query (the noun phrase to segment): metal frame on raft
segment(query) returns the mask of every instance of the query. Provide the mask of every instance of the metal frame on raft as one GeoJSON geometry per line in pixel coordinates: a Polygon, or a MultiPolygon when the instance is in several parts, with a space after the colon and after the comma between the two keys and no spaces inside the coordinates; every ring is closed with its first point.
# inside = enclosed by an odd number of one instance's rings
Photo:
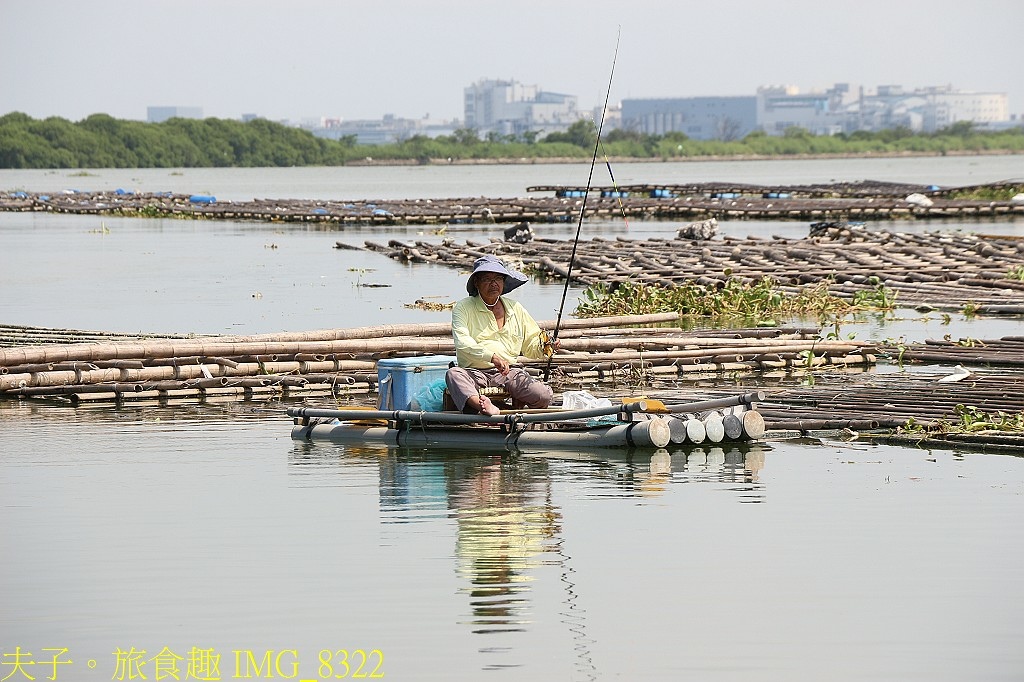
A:
{"type": "Polygon", "coordinates": [[[287,414],[295,419],[291,434],[293,439],[342,443],[379,444],[396,447],[424,447],[439,446],[461,448],[519,450],[529,448],[663,448],[671,444],[753,440],[761,438],[765,431],[764,421],[754,406],[765,399],[764,393],[758,391],[730,397],[680,404],[665,405],[655,400],[644,400],[608,407],[573,410],[562,409],[511,411],[492,416],[457,413],[371,410],[341,410],[307,407],[288,408],[287,414]],[[614,416],[614,421],[602,419],[614,416]]]}

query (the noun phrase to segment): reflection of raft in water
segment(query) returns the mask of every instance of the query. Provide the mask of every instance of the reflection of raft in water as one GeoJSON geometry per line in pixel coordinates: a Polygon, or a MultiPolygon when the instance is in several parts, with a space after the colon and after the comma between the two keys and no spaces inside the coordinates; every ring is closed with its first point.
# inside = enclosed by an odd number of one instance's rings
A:
{"type": "Polygon", "coordinates": [[[339,410],[304,407],[286,410],[295,420],[291,438],[299,440],[321,440],[344,443],[374,443],[402,447],[442,447],[519,450],[530,448],[662,448],[670,444],[754,440],[764,435],[764,421],[752,405],[764,399],[764,394],[755,392],[736,396],[683,404],[664,405],[659,401],[640,401],[615,406],[575,410],[555,409],[505,412],[494,416],[472,415],[450,412],[429,412],[373,410],[339,410]]]}

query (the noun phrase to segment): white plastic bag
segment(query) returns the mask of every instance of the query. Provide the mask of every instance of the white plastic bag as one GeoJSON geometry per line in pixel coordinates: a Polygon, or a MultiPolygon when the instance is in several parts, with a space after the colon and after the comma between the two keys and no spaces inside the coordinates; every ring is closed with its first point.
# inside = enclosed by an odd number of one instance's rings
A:
{"type": "Polygon", "coordinates": [[[563,409],[570,410],[588,409],[606,407],[610,407],[614,404],[607,398],[597,398],[586,391],[568,391],[563,394],[562,405],[563,409]]]}

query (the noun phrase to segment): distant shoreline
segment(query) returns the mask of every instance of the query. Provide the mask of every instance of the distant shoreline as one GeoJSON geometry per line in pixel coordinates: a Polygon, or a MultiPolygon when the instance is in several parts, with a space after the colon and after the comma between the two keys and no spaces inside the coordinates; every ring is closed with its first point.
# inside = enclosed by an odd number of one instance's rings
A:
{"type": "MultiPolygon", "coordinates": [[[[1024,156],[1021,152],[1010,150],[957,150],[944,152],[872,152],[820,154],[748,155],[716,155],[666,158],[660,157],[608,157],[609,161],[617,163],[665,163],[690,162],[759,161],[861,159],[909,158],[991,156],[1024,156]]],[[[431,159],[428,163],[412,159],[367,159],[350,161],[343,165],[349,167],[395,166],[432,166],[529,165],[548,165],[589,163],[592,157],[529,157],[473,159],[431,159]]]]}

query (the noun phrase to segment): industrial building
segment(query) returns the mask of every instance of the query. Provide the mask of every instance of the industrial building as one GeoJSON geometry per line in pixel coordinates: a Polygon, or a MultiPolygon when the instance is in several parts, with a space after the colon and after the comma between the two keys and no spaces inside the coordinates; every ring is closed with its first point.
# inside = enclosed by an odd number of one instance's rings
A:
{"type": "Polygon", "coordinates": [[[662,136],[671,132],[680,132],[693,139],[706,140],[712,139],[733,140],[740,139],[757,129],[757,102],[755,97],[739,96],[735,97],[705,97],[662,99],[626,99],[622,101],[622,128],[629,131],[662,136]]]}
{"type": "MultiPolygon", "coordinates": [[[[677,132],[697,140],[738,140],[755,131],[778,137],[795,128],[822,135],[902,128],[915,132],[934,132],[966,120],[978,127],[992,129],[1020,124],[1009,113],[1008,94],[963,92],[944,85],[909,90],[897,85],[881,85],[871,91],[842,82],[824,90],[803,91],[792,85],[760,86],[755,95],[741,96],[623,99],[619,105],[610,107],[605,119],[605,130],[618,129],[659,136],[677,132]]],[[[482,139],[493,135],[523,139],[530,133],[540,138],[554,132],[564,132],[583,117],[598,121],[602,111],[579,111],[576,96],[549,92],[536,85],[526,85],[513,80],[484,80],[464,88],[464,120],[406,119],[388,115],[378,120],[321,119],[301,124],[316,135],[337,140],[352,136],[360,144],[396,143],[414,136],[436,137],[451,134],[460,129],[474,130],[482,139]]],[[[201,110],[182,107],[150,107],[150,120],[164,120],[171,116],[201,117],[201,110]]]]}
{"type": "Polygon", "coordinates": [[[544,91],[535,85],[525,85],[512,80],[482,80],[464,89],[464,127],[477,130],[482,136],[492,132],[505,136],[519,136],[528,132],[537,132],[541,135],[565,131],[582,116],[577,108],[577,97],[544,91]]]}

